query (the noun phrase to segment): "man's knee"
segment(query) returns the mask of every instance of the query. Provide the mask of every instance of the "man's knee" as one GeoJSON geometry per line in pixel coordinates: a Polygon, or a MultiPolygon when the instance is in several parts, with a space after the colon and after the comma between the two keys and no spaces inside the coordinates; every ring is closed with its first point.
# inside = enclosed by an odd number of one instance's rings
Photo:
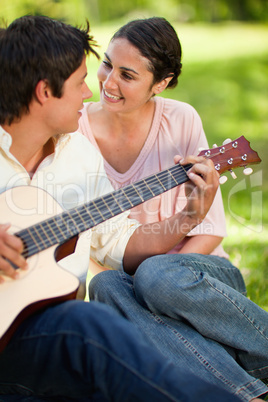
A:
{"type": "Polygon", "coordinates": [[[143,261],[136,272],[134,278],[134,286],[135,292],[137,299],[141,304],[154,303],[154,299],[159,297],[159,293],[163,297],[162,290],[165,285],[165,277],[166,273],[167,263],[165,256],[154,256],[143,261]]]}

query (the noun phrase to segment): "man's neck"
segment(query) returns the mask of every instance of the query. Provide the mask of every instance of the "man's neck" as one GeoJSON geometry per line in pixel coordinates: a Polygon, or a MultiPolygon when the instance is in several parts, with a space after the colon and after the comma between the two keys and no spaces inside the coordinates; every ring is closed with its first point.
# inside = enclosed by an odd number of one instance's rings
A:
{"type": "Polygon", "coordinates": [[[3,125],[4,130],[10,134],[12,138],[12,144],[10,148],[10,151],[15,157],[24,167],[27,171],[32,176],[42,161],[49,155],[54,152],[54,143],[53,138],[45,135],[40,135],[40,131],[36,128],[33,133],[29,127],[25,127],[20,123],[15,123],[8,126],[7,125],[3,125]]]}
{"type": "Polygon", "coordinates": [[[40,164],[46,157],[54,152],[54,143],[52,139],[49,139],[47,143],[41,148],[26,162],[23,165],[31,177],[33,176],[37,169],[40,164]]]}

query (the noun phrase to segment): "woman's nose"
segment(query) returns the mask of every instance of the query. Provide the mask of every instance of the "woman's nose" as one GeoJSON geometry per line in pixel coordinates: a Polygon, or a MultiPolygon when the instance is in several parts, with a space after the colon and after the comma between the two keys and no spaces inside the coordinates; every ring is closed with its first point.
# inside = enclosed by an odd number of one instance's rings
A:
{"type": "Polygon", "coordinates": [[[117,80],[115,75],[113,71],[112,71],[108,74],[107,74],[106,78],[103,84],[106,89],[113,88],[117,87],[117,80]]]}

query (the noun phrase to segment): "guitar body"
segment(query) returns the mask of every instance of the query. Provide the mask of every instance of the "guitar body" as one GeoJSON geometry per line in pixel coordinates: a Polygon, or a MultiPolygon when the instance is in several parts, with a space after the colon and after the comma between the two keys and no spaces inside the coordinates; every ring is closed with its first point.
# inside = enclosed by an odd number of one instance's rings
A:
{"type": "MultiPolygon", "coordinates": [[[[57,246],[53,246],[43,251],[28,258],[27,260],[29,268],[25,271],[20,271],[20,278],[15,280],[5,277],[5,282],[0,285],[0,352],[4,347],[8,340],[17,327],[25,317],[37,310],[51,304],[65,300],[75,298],[77,290],[79,286],[79,280],[73,275],[61,268],[55,261],[55,253],[57,246]]],[[[0,195],[0,206],[1,222],[10,222],[12,226],[9,232],[13,233],[42,221],[47,218],[59,214],[62,210],[55,200],[47,193],[44,190],[33,187],[24,186],[22,187],[16,187],[0,195]]]]}

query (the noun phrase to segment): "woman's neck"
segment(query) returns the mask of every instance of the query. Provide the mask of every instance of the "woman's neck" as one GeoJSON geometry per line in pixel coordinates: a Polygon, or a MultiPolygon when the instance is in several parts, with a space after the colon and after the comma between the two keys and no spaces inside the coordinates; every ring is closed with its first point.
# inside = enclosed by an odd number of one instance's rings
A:
{"type": "Polygon", "coordinates": [[[120,173],[125,173],[133,165],[141,151],[150,132],[154,114],[155,105],[153,101],[145,110],[145,107],[142,111],[122,114],[108,112],[105,110],[98,108],[98,112],[94,113],[89,110],[89,120],[92,132],[100,150],[104,158],[114,169],[120,173]]]}

